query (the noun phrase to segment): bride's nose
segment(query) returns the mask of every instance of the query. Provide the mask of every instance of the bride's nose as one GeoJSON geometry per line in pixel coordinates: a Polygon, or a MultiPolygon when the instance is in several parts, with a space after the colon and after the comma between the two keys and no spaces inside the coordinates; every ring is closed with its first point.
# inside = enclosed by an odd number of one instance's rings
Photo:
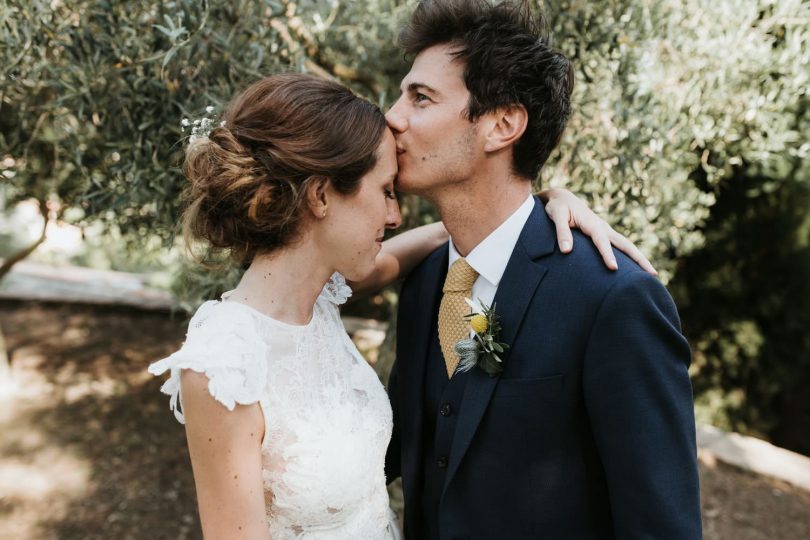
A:
{"type": "Polygon", "coordinates": [[[390,199],[387,206],[386,227],[388,229],[395,229],[399,227],[402,223],[402,219],[399,207],[398,199],[390,199]]]}

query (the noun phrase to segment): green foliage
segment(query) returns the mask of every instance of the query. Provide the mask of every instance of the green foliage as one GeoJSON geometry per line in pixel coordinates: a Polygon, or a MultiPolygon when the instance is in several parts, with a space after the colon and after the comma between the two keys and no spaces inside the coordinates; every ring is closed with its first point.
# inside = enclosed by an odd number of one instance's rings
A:
{"type": "Polygon", "coordinates": [[[9,2],[0,13],[4,46],[2,54],[0,142],[4,161],[4,175],[11,191],[9,203],[36,195],[64,205],[79,205],[84,211],[83,220],[113,223],[127,234],[173,236],[184,182],[178,170],[183,150],[180,119],[197,116],[209,104],[218,109],[242,87],[265,74],[287,70],[309,70],[325,76],[341,76],[357,89],[383,101],[391,93],[386,81],[395,78],[389,68],[359,72],[360,62],[400,68],[391,39],[396,20],[390,16],[381,23],[358,14],[397,9],[395,3],[373,0],[345,5],[304,2],[300,7],[292,2],[178,0],[170,2],[141,1],[29,0],[9,2]]]}
{"type": "Polygon", "coordinates": [[[740,165],[763,180],[753,189],[774,189],[784,181],[807,180],[807,102],[810,5],[800,0],[642,1],[582,2],[584,1],[550,1],[552,20],[559,47],[576,63],[578,81],[573,98],[575,112],[556,163],[546,169],[543,179],[592,197],[594,207],[612,219],[647,253],[668,279],[678,258],[703,245],[702,227],[723,181],[729,180],[740,165]],[[796,167],[805,168],[801,177],[794,173],[796,167]]]}
{"type": "Polygon", "coordinates": [[[192,313],[201,303],[207,300],[219,298],[223,292],[233,289],[237,285],[243,270],[237,266],[220,264],[201,267],[196,262],[189,259],[183,259],[179,270],[171,288],[172,292],[179,300],[178,308],[188,313],[192,313]]]}
{"type": "Polygon", "coordinates": [[[810,184],[796,182],[786,183],[776,191],[759,194],[756,188],[767,179],[754,177],[739,177],[726,185],[719,196],[706,229],[707,247],[683,259],[671,289],[678,302],[685,330],[695,351],[692,372],[700,419],[725,428],[762,435],[787,432],[778,443],[810,454],[810,440],[786,427],[799,420],[793,406],[799,396],[807,396],[810,381],[810,279],[810,184]]]}

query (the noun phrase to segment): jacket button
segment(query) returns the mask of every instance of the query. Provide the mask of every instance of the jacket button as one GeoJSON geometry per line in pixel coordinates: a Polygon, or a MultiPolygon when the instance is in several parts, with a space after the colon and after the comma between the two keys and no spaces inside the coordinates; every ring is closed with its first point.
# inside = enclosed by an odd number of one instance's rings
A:
{"type": "Polygon", "coordinates": [[[450,403],[445,403],[441,406],[440,410],[440,414],[445,417],[450,415],[452,411],[452,407],[450,403]]]}
{"type": "Polygon", "coordinates": [[[439,468],[446,468],[448,464],[448,458],[445,456],[440,456],[437,460],[437,464],[439,468]]]}

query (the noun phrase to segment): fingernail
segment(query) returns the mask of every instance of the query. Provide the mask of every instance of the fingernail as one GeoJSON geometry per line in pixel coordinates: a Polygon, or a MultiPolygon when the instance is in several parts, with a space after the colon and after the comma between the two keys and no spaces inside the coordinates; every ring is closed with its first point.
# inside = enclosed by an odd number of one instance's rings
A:
{"type": "Polygon", "coordinates": [[[566,252],[570,250],[571,248],[571,242],[567,241],[563,241],[561,244],[561,250],[564,252],[566,252]]]}

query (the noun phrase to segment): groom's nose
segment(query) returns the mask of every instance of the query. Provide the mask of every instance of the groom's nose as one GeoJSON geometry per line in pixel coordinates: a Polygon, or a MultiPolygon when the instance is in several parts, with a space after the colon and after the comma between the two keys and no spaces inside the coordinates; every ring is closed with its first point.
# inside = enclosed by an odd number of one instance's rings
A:
{"type": "Polygon", "coordinates": [[[388,126],[395,134],[404,132],[408,126],[406,117],[404,113],[404,93],[392,106],[386,113],[385,116],[388,126]]]}

